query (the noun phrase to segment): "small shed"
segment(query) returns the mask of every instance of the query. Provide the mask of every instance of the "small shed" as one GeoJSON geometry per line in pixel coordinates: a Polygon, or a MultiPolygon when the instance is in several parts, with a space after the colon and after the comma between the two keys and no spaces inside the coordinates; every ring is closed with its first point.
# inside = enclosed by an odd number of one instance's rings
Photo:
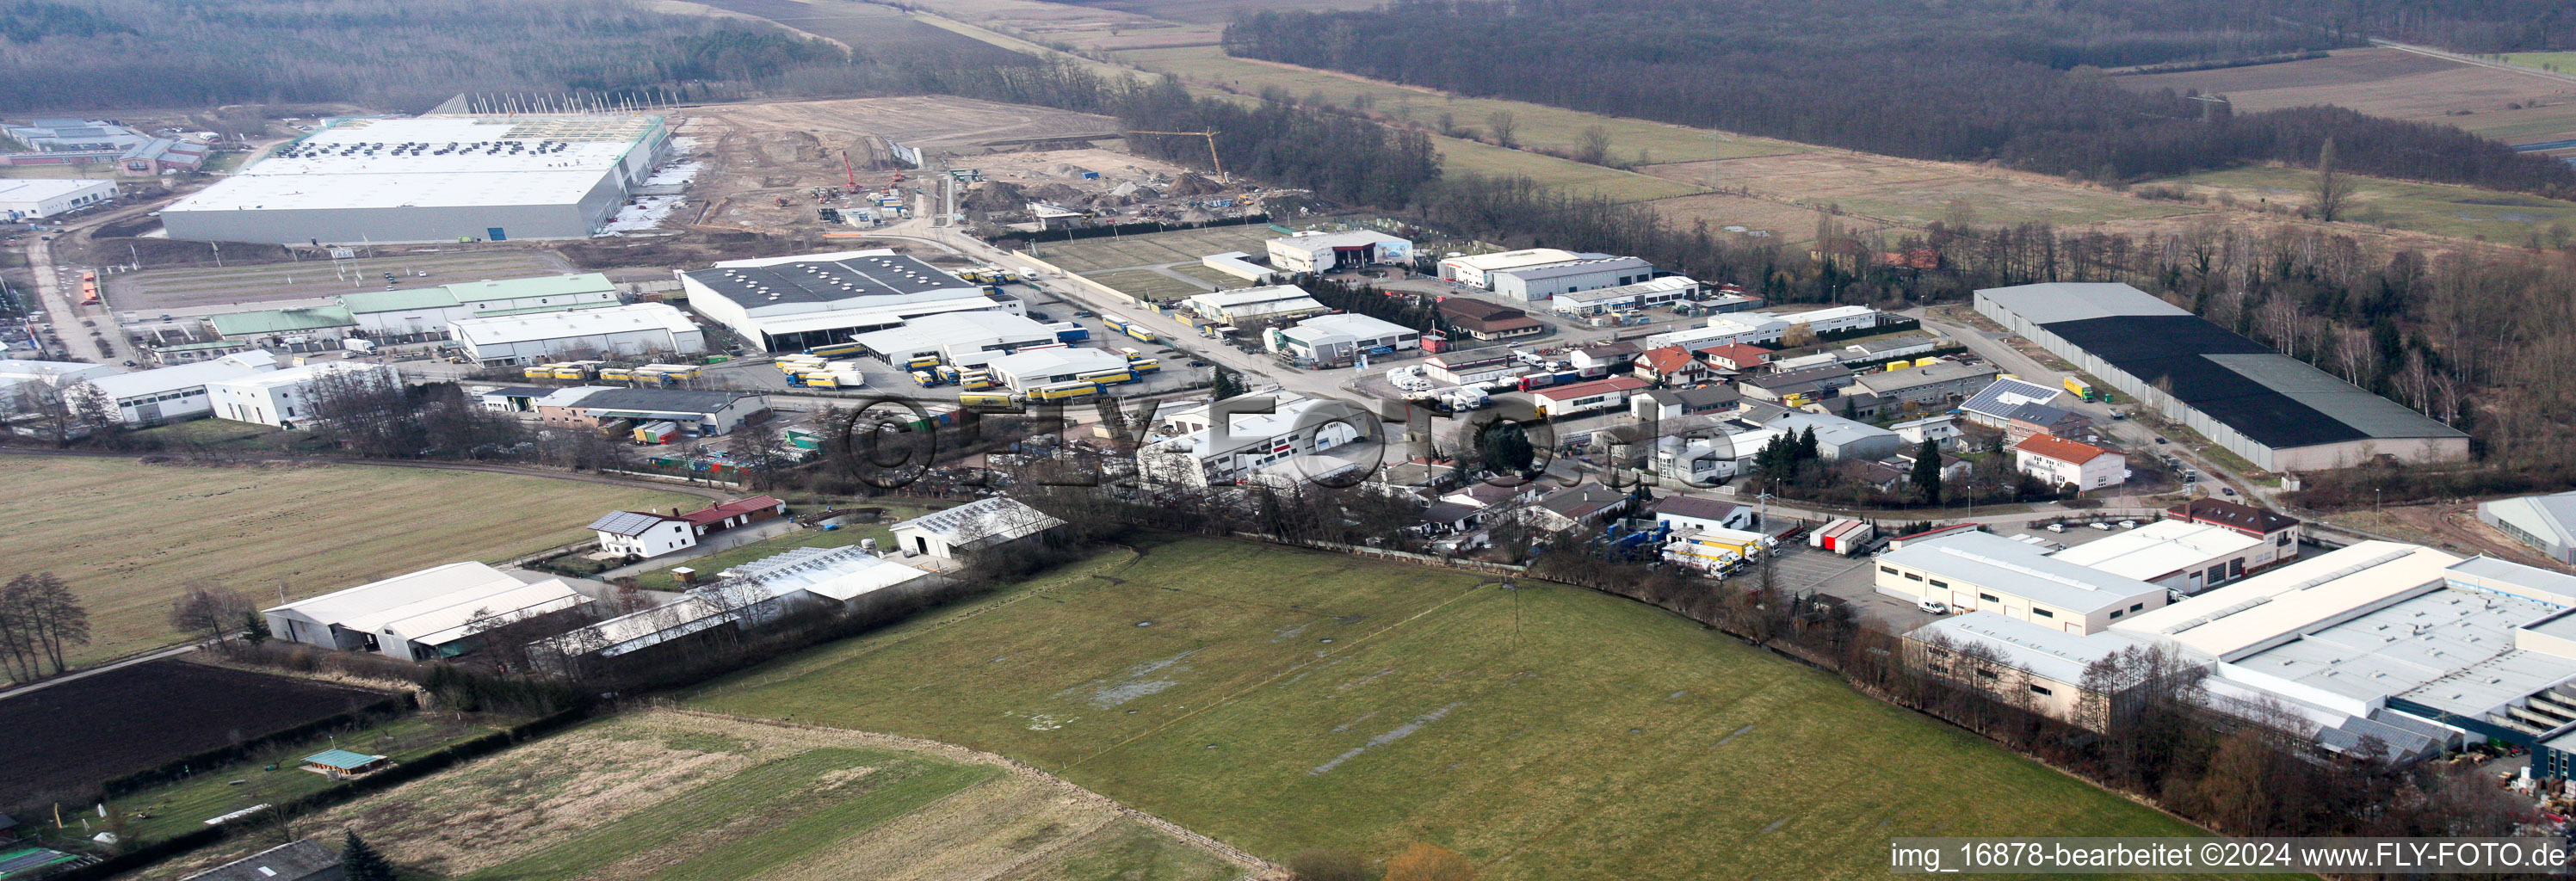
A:
{"type": "Polygon", "coordinates": [[[303,761],[303,769],[327,775],[337,779],[345,779],[378,770],[389,764],[388,757],[383,755],[369,755],[335,748],[306,757],[303,761]]]}

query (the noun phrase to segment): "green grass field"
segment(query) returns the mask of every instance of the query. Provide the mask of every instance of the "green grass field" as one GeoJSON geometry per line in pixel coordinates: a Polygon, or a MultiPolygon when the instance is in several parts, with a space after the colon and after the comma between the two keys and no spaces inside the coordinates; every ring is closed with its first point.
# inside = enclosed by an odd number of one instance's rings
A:
{"type": "Polygon", "coordinates": [[[696,496],[541,477],[421,469],[313,464],[253,467],[146,466],[131,459],[18,457],[11,462],[10,493],[0,499],[0,515],[14,526],[0,542],[7,575],[52,570],[87,604],[95,640],[71,655],[78,664],[179,641],[166,619],[169,605],[192,580],[228,586],[265,605],[340,589],[389,576],[459,561],[506,559],[590,536],[584,526],[608,509],[698,506],[696,496]]]}
{"type": "MultiPolygon", "coordinates": [[[[354,829],[391,858],[408,878],[531,881],[626,879],[630,881],[846,881],[850,879],[993,879],[997,881],[1222,881],[1241,875],[1242,867],[1126,817],[1111,805],[1040,778],[1009,772],[998,764],[844,731],[782,726],[648,711],[600,720],[299,820],[298,831],[354,829]]],[[[146,872],[145,878],[175,878],[272,843],[247,835],[146,872]]]]}
{"type": "Polygon", "coordinates": [[[2193,835],[2186,825],[1997,749],[1970,735],[1863,697],[1833,678],[1637,604],[1550,584],[1509,591],[1478,577],[1235,542],[1195,539],[1145,543],[1141,557],[1105,553],[971,607],[800,655],[711,685],[689,699],[707,709],[942,739],[1012,755],[1165,818],[1276,859],[1313,846],[1345,848],[1380,860],[1414,840],[1450,847],[1478,862],[1486,879],[1663,878],[1871,878],[1884,876],[1887,840],[1898,835],[2193,835]]]}
{"type": "Polygon", "coordinates": [[[2576,52],[2521,52],[2489,57],[2499,57],[2507,64],[2554,72],[2576,74],[2576,52]]]}
{"type": "Polygon", "coordinates": [[[1222,289],[1231,290],[1251,287],[1253,283],[1242,278],[1205,265],[1185,265],[1171,267],[1172,271],[1217,285],[1222,289]]]}
{"type": "Polygon", "coordinates": [[[1156,301],[1177,300],[1207,292],[1202,287],[1149,270],[1127,270],[1129,271],[1084,273],[1084,277],[1107,285],[1135,297],[1156,301]]]}
{"type": "MultiPolygon", "coordinates": [[[[2518,245],[2536,234],[2548,241],[2547,229],[2554,225],[2576,229],[2576,202],[2448,185],[2409,182],[2354,176],[2360,182],[2352,199],[2349,220],[2407,230],[2518,245]]],[[[2259,199],[2304,206],[2312,202],[2313,173],[2299,168],[2249,167],[2184,176],[2164,181],[2211,193],[2232,193],[2239,202],[2252,203],[2259,199]]]]}

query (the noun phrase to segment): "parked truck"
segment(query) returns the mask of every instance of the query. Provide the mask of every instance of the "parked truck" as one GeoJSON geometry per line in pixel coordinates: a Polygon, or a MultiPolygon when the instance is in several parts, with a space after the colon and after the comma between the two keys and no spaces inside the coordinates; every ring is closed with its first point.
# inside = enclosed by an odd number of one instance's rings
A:
{"type": "Polygon", "coordinates": [[[2101,400],[2093,386],[2081,378],[2070,376],[2063,380],[2062,387],[2068,392],[2080,400],[2089,401],[2101,400]]]}

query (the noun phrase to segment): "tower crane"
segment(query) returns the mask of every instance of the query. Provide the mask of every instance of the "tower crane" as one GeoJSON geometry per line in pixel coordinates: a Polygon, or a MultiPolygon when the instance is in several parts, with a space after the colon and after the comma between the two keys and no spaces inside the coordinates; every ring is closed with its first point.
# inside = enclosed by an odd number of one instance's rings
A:
{"type": "Polygon", "coordinates": [[[1230,185],[1230,179],[1223,169],[1216,147],[1215,136],[1222,133],[1216,130],[1210,129],[1195,132],[1153,131],[1136,130],[1128,133],[1133,134],[1161,135],[1205,138],[1208,144],[1212,165],[1221,182],[1230,185]]]}

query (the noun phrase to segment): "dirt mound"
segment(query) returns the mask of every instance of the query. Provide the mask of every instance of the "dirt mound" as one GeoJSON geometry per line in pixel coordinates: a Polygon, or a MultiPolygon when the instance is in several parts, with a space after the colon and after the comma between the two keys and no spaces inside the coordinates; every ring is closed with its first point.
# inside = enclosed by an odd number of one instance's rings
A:
{"type": "Polygon", "coordinates": [[[962,207],[967,210],[987,213],[1023,210],[1029,198],[1022,188],[1009,183],[997,181],[985,181],[972,184],[961,199],[962,207]]]}
{"type": "Polygon", "coordinates": [[[1224,191],[1224,187],[1195,173],[1183,175],[1164,191],[1166,196],[1194,196],[1214,194],[1224,191]]]}
{"type": "Polygon", "coordinates": [[[1068,204],[1078,204],[1089,200],[1091,194],[1079,188],[1064,184],[1048,184],[1025,190],[1026,194],[1029,198],[1068,204]]]}

